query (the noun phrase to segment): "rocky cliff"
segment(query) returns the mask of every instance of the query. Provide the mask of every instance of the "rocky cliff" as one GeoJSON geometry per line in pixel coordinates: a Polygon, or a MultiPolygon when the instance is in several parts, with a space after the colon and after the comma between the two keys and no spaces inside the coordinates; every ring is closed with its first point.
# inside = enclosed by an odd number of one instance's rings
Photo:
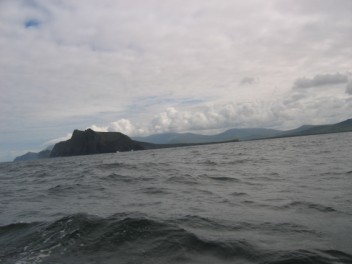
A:
{"type": "Polygon", "coordinates": [[[127,136],[121,133],[117,132],[96,132],[90,129],[84,131],[74,130],[71,139],[55,144],[55,145],[51,152],[50,157],[60,157],[69,156],[84,155],[106,153],[110,153],[137,150],[141,150],[145,149],[142,145],[132,140],[127,136]]]}

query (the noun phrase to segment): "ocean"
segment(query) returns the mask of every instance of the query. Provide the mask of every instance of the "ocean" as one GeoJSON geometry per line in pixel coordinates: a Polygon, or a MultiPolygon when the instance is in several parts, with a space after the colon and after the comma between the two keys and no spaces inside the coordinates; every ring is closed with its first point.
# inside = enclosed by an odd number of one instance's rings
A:
{"type": "Polygon", "coordinates": [[[304,263],[352,263],[352,133],[333,134],[209,145],[97,155],[47,159],[35,161],[0,163],[0,263],[121,263],[126,264],[139,263],[273,263],[277,264],[304,263]]]}

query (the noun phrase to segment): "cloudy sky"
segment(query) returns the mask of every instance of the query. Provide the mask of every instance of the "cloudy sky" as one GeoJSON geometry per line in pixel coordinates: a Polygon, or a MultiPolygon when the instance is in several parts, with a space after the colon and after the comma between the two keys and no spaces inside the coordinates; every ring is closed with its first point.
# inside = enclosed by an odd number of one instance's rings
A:
{"type": "Polygon", "coordinates": [[[288,129],[305,124],[335,123],[352,117],[352,0],[342,0],[137,0],[0,0],[0,161],[8,160],[29,150],[39,150],[54,139],[65,137],[74,129],[85,129],[89,127],[103,131],[121,131],[131,136],[165,132],[169,131],[207,133],[233,128],[258,127],[288,129]]]}

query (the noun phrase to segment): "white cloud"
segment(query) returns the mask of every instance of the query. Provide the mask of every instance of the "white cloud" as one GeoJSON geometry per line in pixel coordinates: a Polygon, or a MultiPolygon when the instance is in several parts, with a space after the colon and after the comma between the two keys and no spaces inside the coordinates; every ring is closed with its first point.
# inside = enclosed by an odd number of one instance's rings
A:
{"type": "MultiPolygon", "coordinates": [[[[89,128],[97,132],[108,132],[108,126],[102,126],[94,125],[94,124],[89,127],[89,128]]],[[[123,132],[121,131],[114,131],[117,132],[123,132]]]]}
{"type": "Polygon", "coordinates": [[[64,141],[65,141],[71,138],[72,134],[73,133],[68,133],[66,136],[50,140],[44,143],[43,143],[42,147],[46,148],[49,147],[53,146],[54,145],[59,142],[64,141]]]}
{"type": "MultiPolygon", "coordinates": [[[[29,135],[42,135],[45,139],[62,135],[76,128],[84,128],[94,124],[108,124],[98,128],[106,131],[113,129],[123,130],[127,133],[142,134],[173,129],[185,129],[239,125],[291,126],[301,121],[299,109],[305,109],[307,117],[331,119],[328,107],[335,107],[333,100],[344,102],[338,87],[336,93],[320,89],[322,94],[318,95],[313,91],[291,91],[295,76],[317,76],[299,81],[298,86],[321,85],[325,82],[336,85],[335,73],[351,72],[352,50],[350,46],[352,26],[350,0],[341,0],[337,3],[329,0],[267,0],[239,1],[217,0],[168,1],[154,0],[118,1],[114,0],[94,1],[1,0],[0,5],[0,124],[0,133],[9,135],[5,142],[14,142],[29,135]],[[184,98],[189,99],[187,105],[176,104],[184,98]],[[305,106],[313,106],[325,110],[318,112],[305,106]],[[285,110],[284,100],[291,103],[291,108],[285,110]],[[260,82],[252,81],[250,76],[255,76],[260,82]],[[147,105],[145,98],[154,98],[147,105]],[[305,104],[296,109],[298,102],[305,104]],[[284,114],[291,119],[280,118],[284,114]],[[109,124],[110,120],[118,120],[113,124],[109,124]],[[208,105],[202,107],[199,101],[208,105]],[[321,99],[330,96],[328,101],[321,99]]],[[[339,120],[344,118],[347,114],[338,115],[335,108],[331,112],[339,120]]],[[[344,96],[351,96],[350,86],[344,86],[344,96]]],[[[351,113],[351,109],[345,108],[347,113],[351,113]]]]}
{"type": "Polygon", "coordinates": [[[130,120],[124,118],[117,121],[112,122],[107,126],[101,126],[93,125],[88,128],[90,128],[95,131],[100,132],[120,132],[129,135],[143,135],[149,132],[144,129],[146,128],[139,127],[132,124],[130,120]]]}
{"type": "Polygon", "coordinates": [[[220,104],[203,105],[186,109],[170,107],[154,116],[152,119],[134,123],[131,120],[123,119],[111,123],[105,127],[100,127],[92,126],[91,129],[99,131],[118,131],[126,134],[130,136],[140,136],[158,133],[171,132],[182,132],[195,131],[199,132],[213,130],[223,130],[231,128],[252,128],[259,127],[283,129],[290,129],[295,128],[303,124],[321,124],[338,122],[351,117],[352,111],[352,103],[349,96],[342,91],[337,95],[335,88],[329,93],[323,94],[314,92],[308,93],[302,92],[288,93],[280,99],[242,103],[229,102],[220,104]]]}
{"type": "Polygon", "coordinates": [[[136,129],[129,120],[125,119],[121,119],[118,121],[114,122],[110,123],[110,124],[107,130],[108,130],[108,132],[118,131],[122,131],[124,133],[129,134],[134,133],[136,129]]]}
{"type": "Polygon", "coordinates": [[[346,93],[350,94],[351,96],[352,94],[352,80],[349,80],[346,86],[346,93]]]}

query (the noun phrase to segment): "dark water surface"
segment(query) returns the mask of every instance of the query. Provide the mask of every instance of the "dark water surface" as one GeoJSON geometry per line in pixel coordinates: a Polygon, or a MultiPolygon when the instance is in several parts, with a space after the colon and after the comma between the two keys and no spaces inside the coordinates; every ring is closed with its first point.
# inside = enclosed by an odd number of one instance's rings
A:
{"type": "Polygon", "coordinates": [[[352,133],[336,134],[212,145],[136,152],[86,156],[0,164],[0,263],[180,263],[352,263],[352,133]]]}

